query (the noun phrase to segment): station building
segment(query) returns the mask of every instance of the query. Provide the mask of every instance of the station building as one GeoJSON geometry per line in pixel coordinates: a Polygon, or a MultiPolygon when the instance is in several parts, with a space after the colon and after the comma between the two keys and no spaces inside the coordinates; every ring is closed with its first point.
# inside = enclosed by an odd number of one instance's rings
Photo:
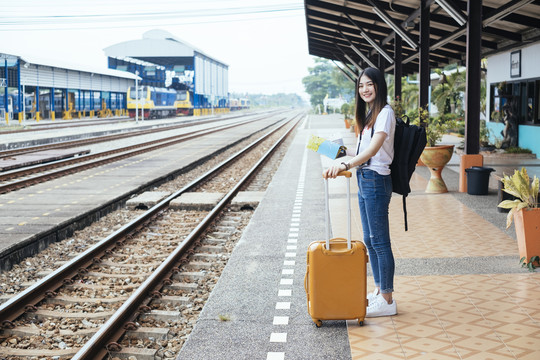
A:
{"type": "Polygon", "coordinates": [[[503,130],[506,126],[505,121],[509,121],[508,116],[513,116],[517,126],[517,141],[516,146],[532,150],[535,154],[540,155],[540,67],[538,66],[540,57],[540,41],[530,44],[525,44],[487,58],[488,69],[487,74],[487,92],[486,113],[489,120],[487,124],[492,140],[496,141],[501,139],[503,130]]]}
{"type": "MultiPolygon", "coordinates": [[[[173,89],[177,91],[178,99],[187,103],[174,105],[181,108],[181,112],[185,114],[204,115],[213,112],[229,112],[228,93],[228,65],[206,54],[199,49],[163,30],[151,30],[144,33],[141,39],[122,42],[103,49],[108,59],[108,64],[111,69],[121,70],[136,74],[142,77],[140,85],[146,86],[149,92],[154,91],[164,99],[167,90],[173,89]]],[[[128,101],[128,109],[133,110],[132,101],[136,99],[131,97],[128,101]]],[[[139,110],[143,105],[146,112],[149,105],[137,104],[139,110]]],[[[167,101],[162,100],[165,106],[167,101]]]]}
{"type": "Polygon", "coordinates": [[[42,119],[67,119],[97,116],[101,117],[118,116],[125,114],[126,104],[126,90],[129,86],[133,86],[138,77],[134,74],[107,68],[91,68],[84,66],[69,64],[62,64],[61,61],[42,59],[37,56],[0,53],[0,115],[8,124],[10,120],[20,121],[32,119],[38,121],[42,119]]]}

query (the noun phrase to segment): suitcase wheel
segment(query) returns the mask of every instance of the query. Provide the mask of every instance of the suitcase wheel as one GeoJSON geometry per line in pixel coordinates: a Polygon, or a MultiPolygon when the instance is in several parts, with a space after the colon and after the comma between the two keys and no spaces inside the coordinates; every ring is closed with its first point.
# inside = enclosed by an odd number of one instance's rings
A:
{"type": "Polygon", "coordinates": [[[313,321],[318,329],[319,328],[322,326],[322,321],[317,319],[313,319],[313,321]]]}
{"type": "Polygon", "coordinates": [[[359,326],[363,326],[364,325],[364,321],[362,320],[358,320],[358,324],[359,326]]]}

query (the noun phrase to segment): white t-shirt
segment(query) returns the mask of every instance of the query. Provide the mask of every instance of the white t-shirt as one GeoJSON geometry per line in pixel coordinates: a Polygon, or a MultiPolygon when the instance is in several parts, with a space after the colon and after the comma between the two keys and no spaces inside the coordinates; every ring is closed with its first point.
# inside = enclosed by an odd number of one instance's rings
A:
{"type": "MultiPolygon", "coordinates": [[[[392,162],[394,154],[394,138],[396,121],[394,112],[390,105],[387,104],[380,112],[378,115],[374,125],[374,133],[383,132],[387,135],[382,146],[377,153],[377,154],[372,157],[370,163],[366,168],[375,171],[381,175],[390,175],[390,169],[389,167],[392,162]]],[[[360,136],[358,136],[357,143],[357,155],[369,147],[372,138],[371,133],[371,128],[365,127],[363,130],[360,144],[358,144],[358,140],[360,140],[360,136]]]]}

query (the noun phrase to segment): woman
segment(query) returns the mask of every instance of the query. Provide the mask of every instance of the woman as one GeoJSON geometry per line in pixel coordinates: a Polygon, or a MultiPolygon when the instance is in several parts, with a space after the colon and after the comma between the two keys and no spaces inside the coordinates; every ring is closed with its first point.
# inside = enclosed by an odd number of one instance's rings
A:
{"type": "Polygon", "coordinates": [[[391,107],[387,102],[387,87],[383,75],[377,68],[366,68],[357,79],[356,108],[356,123],[361,132],[358,140],[356,153],[348,151],[347,155],[354,156],[349,161],[330,167],[322,173],[324,178],[335,178],[339,172],[356,167],[359,191],[358,196],[361,219],[365,244],[368,250],[376,288],[368,296],[369,302],[366,317],[388,316],[397,314],[397,306],[392,297],[394,272],[394,259],[390,242],[388,212],[392,189],[390,166],[394,153],[395,115],[391,107]]]}

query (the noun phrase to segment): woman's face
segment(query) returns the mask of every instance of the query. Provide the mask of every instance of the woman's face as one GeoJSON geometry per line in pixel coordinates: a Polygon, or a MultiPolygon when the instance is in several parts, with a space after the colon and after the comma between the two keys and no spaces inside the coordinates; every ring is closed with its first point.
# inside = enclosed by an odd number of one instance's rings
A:
{"type": "Polygon", "coordinates": [[[376,97],[376,91],[374,83],[371,79],[364,74],[364,75],[361,76],[358,89],[360,97],[369,105],[371,106],[371,105],[374,101],[376,97]]]}

